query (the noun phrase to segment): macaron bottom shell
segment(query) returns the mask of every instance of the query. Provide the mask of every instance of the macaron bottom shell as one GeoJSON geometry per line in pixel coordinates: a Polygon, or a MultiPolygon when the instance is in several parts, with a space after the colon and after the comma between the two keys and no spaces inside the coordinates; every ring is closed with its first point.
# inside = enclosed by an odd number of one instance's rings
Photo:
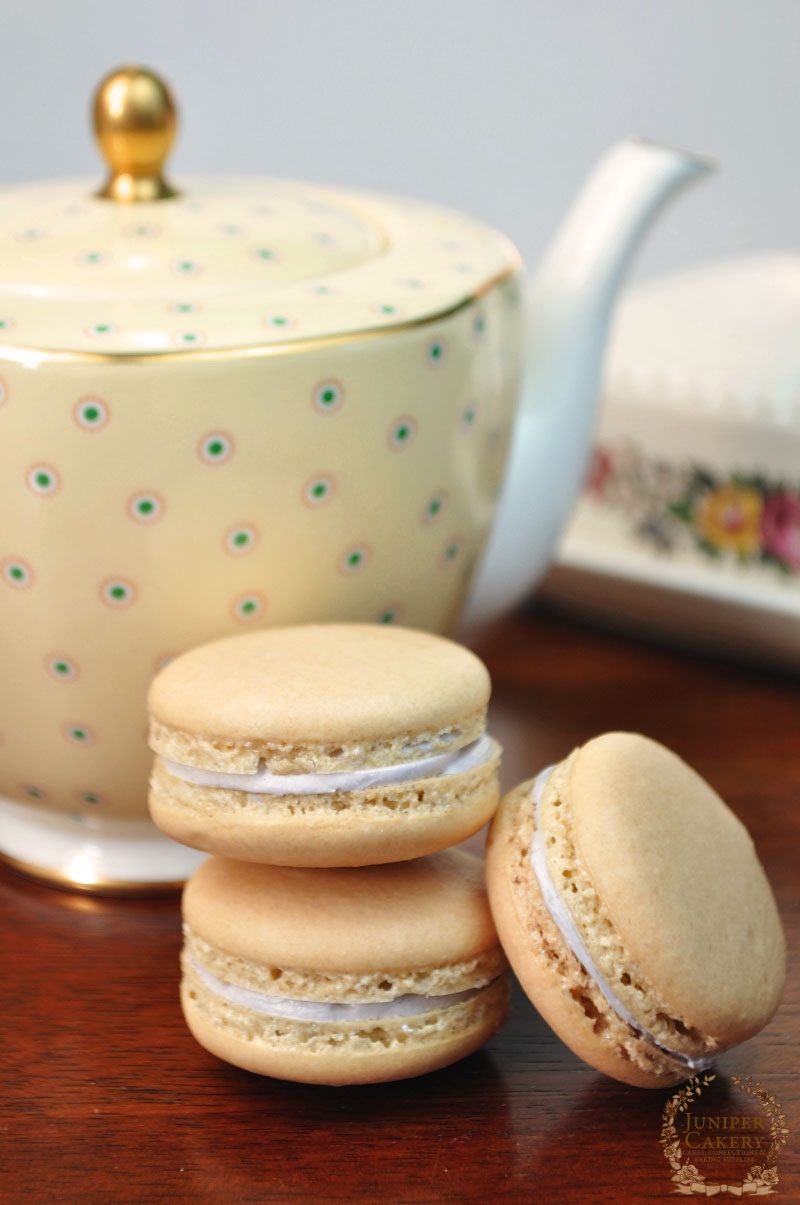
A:
{"type": "Polygon", "coordinates": [[[443,1068],[476,1051],[501,1027],[508,1013],[510,994],[509,975],[505,973],[469,999],[448,1007],[439,1007],[412,1017],[397,1017],[345,1022],[309,1022],[270,1016],[223,1000],[209,990],[185,959],[180,998],[187,1026],[201,1046],[224,1061],[257,1074],[309,1084],[340,1086],[383,1082],[410,1078],[443,1068]]]}
{"type": "Polygon", "coordinates": [[[467,771],[357,791],[309,795],[258,796],[242,791],[199,786],[169,774],[158,758],[152,774],[149,804],[153,820],[164,833],[185,845],[244,861],[303,867],[359,866],[407,861],[454,845],[477,833],[493,816],[499,799],[498,770],[501,749],[495,742],[491,758],[484,763],[467,771]]]}
{"type": "Polygon", "coordinates": [[[607,1002],[600,989],[568,947],[546,907],[529,859],[534,832],[533,779],[519,785],[504,798],[492,824],[486,850],[486,875],[493,916],[503,948],[521,985],[544,1020],[576,1055],[595,1069],[631,1086],[661,1088],[685,1081],[691,1073],[684,1063],[668,1055],[622,1020],[607,1002]]]}
{"type": "Polygon", "coordinates": [[[217,856],[206,860],[187,882],[183,895],[182,1001],[187,1023],[200,1044],[225,1061],[260,1074],[304,1082],[335,1085],[376,1082],[412,1077],[449,1064],[478,1048],[505,1021],[510,993],[508,966],[491,917],[480,859],[452,848],[414,861],[354,868],[296,868],[240,862],[217,856]]]}

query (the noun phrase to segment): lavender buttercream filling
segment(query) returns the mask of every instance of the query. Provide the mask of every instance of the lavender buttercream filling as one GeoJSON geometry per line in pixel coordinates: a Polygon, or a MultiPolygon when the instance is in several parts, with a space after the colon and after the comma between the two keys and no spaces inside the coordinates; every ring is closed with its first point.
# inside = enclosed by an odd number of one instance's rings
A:
{"type": "Polygon", "coordinates": [[[417,1016],[432,1011],[455,1006],[476,996],[491,984],[485,983],[456,993],[434,996],[407,994],[388,1001],[378,1001],[359,1003],[338,1003],[296,999],[263,993],[221,981],[194,959],[190,957],[191,966],[207,989],[216,996],[230,1003],[264,1015],[304,1022],[339,1022],[390,1019],[417,1016]]]}
{"type": "Polygon", "coordinates": [[[531,863],[546,909],[573,954],[594,982],[613,1011],[627,1024],[658,1050],[684,1065],[693,1072],[705,1071],[713,1064],[713,1058],[695,1058],[664,1044],[640,1023],[615,993],[600,971],[588,950],[574,921],[551,877],[541,826],[541,804],[545,785],[554,765],[542,770],[535,780],[532,792],[535,815],[534,831],[531,846],[531,863]]]}
{"type": "Polygon", "coordinates": [[[425,778],[456,774],[475,768],[489,761],[493,752],[493,741],[485,734],[461,749],[395,765],[332,773],[274,774],[262,766],[254,773],[224,773],[181,764],[167,759],[162,759],[166,771],[173,776],[200,786],[237,790],[256,795],[311,795],[353,791],[425,778]]]}

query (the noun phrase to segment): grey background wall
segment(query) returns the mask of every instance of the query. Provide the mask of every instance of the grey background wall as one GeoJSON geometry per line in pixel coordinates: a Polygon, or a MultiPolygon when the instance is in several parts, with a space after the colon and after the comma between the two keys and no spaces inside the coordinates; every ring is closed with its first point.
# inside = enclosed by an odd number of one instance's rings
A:
{"type": "Polygon", "coordinates": [[[182,127],[172,173],[215,171],[274,174],[425,196],[471,211],[508,232],[531,262],[537,256],[585,171],[611,140],[631,132],[713,153],[722,163],[722,174],[669,211],[648,246],[637,270],[645,275],[707,255],[800,244],[800,2],[794,0],[384,0],[3,0],[0,16],[3,68],[0,74],[0,182],[101,173],[86,123],[90,93],[107,70],[125,61],[141,61],[166,74],[181,101],[182,127]]]}

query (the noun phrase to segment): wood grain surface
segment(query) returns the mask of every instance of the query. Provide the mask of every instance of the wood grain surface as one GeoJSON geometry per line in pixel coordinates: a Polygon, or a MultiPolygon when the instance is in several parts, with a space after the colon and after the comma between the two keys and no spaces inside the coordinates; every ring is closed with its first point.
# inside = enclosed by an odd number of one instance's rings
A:
{"type": "MultiPolygon", "coordinates": [[[[662,1112],[671,1092],[638,1090],[614,1083],[581,1064],[548,1030],[519,990],[508,1025],[484,1049],[454,1067],[416,1080],[358,1089],[322,1089],[263,1079],[224,1065],[196,1045],[183,1024],[177,997],[180,924],[177,898],[125,901],[68,895],[0,872],[0,929],[4,954],[0,987],[0,1201],[7,1203],[271,1202],[628,1202],[676,1199],[659,1140],[662,1112]]],[[[711,782],[748,826],[776,891],[789,939],[790,972],[783,1006],[765,1032],[721,1059],[705,1112],[742,1113],[742,1096],[729,1077],[753,1075],[783,1104],[790,1133],[780,1159],[776,1197],[800,1202],[800,1084],[797,1049],[800,1032],[800,976],[797,955],[800,873],[800,685],[796,680],[645,645],[534,613],[522,613],[487,633],[475,644],[494,676],[491,728],[505,746],[503,781],[508,788],[600,731],[618,728],[642,731],[674,748],[711,782]]],[[[727,1178],[742,1179],[741,1164],[727,1178]]]]}

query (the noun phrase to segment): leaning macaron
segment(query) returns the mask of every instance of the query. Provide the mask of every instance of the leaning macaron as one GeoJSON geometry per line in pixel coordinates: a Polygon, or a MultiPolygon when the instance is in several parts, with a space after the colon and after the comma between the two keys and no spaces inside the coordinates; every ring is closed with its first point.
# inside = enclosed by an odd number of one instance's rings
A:
{"type": "Polygon", "coordinates": [[[259,1074],[317,1084],[354,1084],[408,1078],[448,1065],[480,1047],[502,1023],[508,1010],[509,976],[488,905],[480,859],[452,849],[423,859],[392,865],[327,870],[262,866],[215,857],[206,861],[185,886],[183,900],[184,932],[181,999],[188,1026],[202,1047],[230,1063],[259,1074]]]}
{"type": "Polygon", "coordinates": [[[153,681],[149,695],[150,745],[157,755],[149,799],[152,818],[165,833],[188,846],[244,860],[296,866],[354,866],[411,859],[456,844],[479,830],[492,817],[499,799],[499,746],[484,733],[491,681],[483,663],[463,646],[428,633],[375,625],[322,624],[261,631],[200,646],[172,661],[153,681]]]}
{"type": "Polygon", "coordinates": [[[671,751],[640,735],[612,732],[592,740],[556,766],[516,788],[504,799],[492,824],[487,849],[487,882],[494,918],[509,960],[531,1001],[568,1046],[590,1065],[625,1083],[652,1087],[674,1084],[708,1068],[718,1054],[759,1032],[778,1007],[784,978],[784,939],[773,895],[746,829],[705,781],[671,751]]]}

